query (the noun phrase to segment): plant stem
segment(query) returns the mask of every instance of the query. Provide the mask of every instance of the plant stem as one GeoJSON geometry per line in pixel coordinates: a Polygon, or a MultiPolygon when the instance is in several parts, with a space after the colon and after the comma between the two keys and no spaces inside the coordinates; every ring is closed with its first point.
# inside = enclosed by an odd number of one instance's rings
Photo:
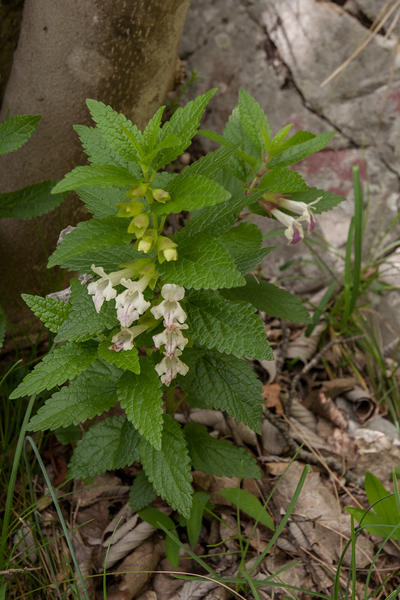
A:
{"type": "Polygon", "coordinates": [[[174,413],[174,403],[175,385],[169,387],[167,391],[166,406],[166,412],[173,415],[174,413]]]}
{"type": "Polygon", "coordinates": [[[4,570],[4,557],[8,536],[7,534],[10,521],[11,509],[14,493],[14,491],[19,464],[22,451],[25,434],[32,410],[36,396],[35,393],[30,399],[23,421],[18,440],[16,451],[14,457],[11,475],[8,489],[5,509],[2,530],[2,536],[0,548],[0,570],[4,570]]]}

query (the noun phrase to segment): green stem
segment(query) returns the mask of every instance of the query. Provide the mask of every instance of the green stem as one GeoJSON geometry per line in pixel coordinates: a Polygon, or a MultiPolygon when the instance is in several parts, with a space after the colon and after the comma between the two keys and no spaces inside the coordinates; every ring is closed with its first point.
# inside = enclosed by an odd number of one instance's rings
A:
{"type": "Polygon", "coordinates": [[[175,385],[173,385],[168,388],[167,392],[166,405],[166,412],[173,415],[174,413],[174,401],[175,385]]]}
{"type": "Polygon", "coordinates": [[[10,520],[11,510],[18,468],[23,447],[24,437],[33,407],[36,396],[35,393],[30,399],[23,421],[18,440],[16,451],[14,457],[11,475],[8,489],[5,509],[2,527],[2,539],[0,549],[0,570],[4,570],[4,560],[5,550],[8,538],[8,531],[10,520]]]}

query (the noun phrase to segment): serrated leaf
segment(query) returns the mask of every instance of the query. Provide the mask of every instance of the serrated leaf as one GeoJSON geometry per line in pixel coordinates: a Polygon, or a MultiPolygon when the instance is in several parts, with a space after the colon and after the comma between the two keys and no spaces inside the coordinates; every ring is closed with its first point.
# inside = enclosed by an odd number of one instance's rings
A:
{"type": "Polygon", "coordinates": [[[144,151],[146,155],[153,150],[157,142],[157,139],[160,133],[160,129],[162,117],[165,107],[165,105],[160,107],[153,117],[149,121],[143,133],[143,139],[144,151]]]}
{"type": "Polygon", "coordinates": [[[125,219],[114,217],[109,217],[106,219],[100,220],[94,219],[79,223],[76,228],[72,232],[65,236],[63,240],[49,259],[48,266],[50,268],[58,264],[64,263],[71,258],[77,256],[96,250],[114,245],[122,246],[130,242],[134,236],[128,233],[125,219]]]}
{"type": "MultiPolygon", "coordinates": [[[[243,152],[247,155],[255,158],[261,161],[261,153],[257,146],[251,141],[246,132],[241,121],[238,105],[233,111],[229,118],[224,131],[224,137],[230,142],[236,145],[243,152]]],[[[243,182],[247,182],[252,172],[249,166],[242,159],[235,155],[233,155],[227,165],[227,167],[231,174],[243,182]]]]}
{"type": "Polygon", "coordinates": [[[52,195],[51,192],[57,182],[49,180],[30,185],[22,189],[13,192],[0,194],[0,218],[15,218],[27,220],[40,216],[58,207],[63,201],[67,194],[62,194],[52,195]]]}
{"type": "Polygon", "coordinates": [[[201,129],[197,131],[197,134],[211,141],[213,141],[227,147],[231,146],[230,145],[230,141],[229,143],[224,137],[217,133],[211,130],[205,129],[201,129]]]}
{"type": "Polygon", "coordinates": [[[178,243],[178,261],[163,262],[157,269],[163,281],[174,283],[189,288],[199,289],[203,288],[212,289],[217,289],[221,287],[233,287],[243,285],[244,279],[235,266],[232,257],[216,239],[206,235],[187,237],[178,243]]]}
{"type": "Polygon", "coordinates": [[[248,515],[260,522],[273,531],[275,530],[274,523],[266,510],[258,499],[246,490],[235,488],[226,488],[219,492],[222,496],[237,506],[248,515]]]}
{"type": "Polygon", "coordinates": [[[178,177],[171,182],[166,188],[172,199],[164,204],[158,203],[154,203],[151,208],[152,212],[156,214],[162,214],[179,213],[184,210],[189,211],[196,209],[200,209],[206,206],[212,206],[228,200],[232,195],[215,182],[201,175],[189,175],[183,178],[178,177]]]}
{"type": "Polygon", "coordinates": [[[74,128],[78,134],[84,150],[87,155],[90,162],[94,165],[104,165],[128,167],[128,161],[112,150],[109,144],[98,128],[94,128],[81,125],[75,125],[74,128]]]}
{"type": "Polygon", "coordinates": [[[326,132],[317,135],[309,140],[284,150],[272,158],[268,165],[269,168],[284,167],[294,164],[306,158],[312,154],[321,150],[324,148],[336,132],[326,132]]]}
{"type": "Polygon", "coordinates": [[[54,433],[56,437],[58,442],[63,445],[67,446],[71,444],[75,444],[79,440],[81,439],[82,434],[81,430],[78,426],[72,425],[67,426],[69,427],[61,427],[55,430],[54,433]]]}
{"type": "Polygon", "coordinates": [[[73,380],[68,386],[64,386],[60,391],[53,394],[39,410],[29,423],[29,429],[33,431],[54,430],[60,427],[65,427],[82,423],[109,410],[117,403],[117,382],[122,373],[119,369],[100,360],[96,360],[88,369],[73,380]]]}
{"type": "Polygon", "coordinates": [[[190,144],[192,138],[195,134],[206,106],[217,90],[213,89],[189,102],[182,108],[178,108],[169,121],[163,126],[159,140],[162,141],[163,138],[170,134],[176,135],[181,141],[180,145],[170,149],[166,149],[160,152],[153,161],[152,168],[158,170],[178,157],[190,144]]]}
{"type": "Polygon", "coordinates": [[[85,341],[91,339],[94,334],[99,333],[106,329],[109,330],[119,325],[117,314],[115,307],[115,300],[105,301],[98,314],[95,309],[92,296],[88,294],[87,287],[83,285],[77,280],[72,279],[71,284],[72,293],[71,300],[72,308],[66,321],[64,321],[57,334],[56,341],[62,341],[66,340],[75,341],[85,341]]]}
{"type": "Polygon", "coordinates": [[[321,198],[314,206],[314,214],[319,214],[331,210],[342,202],[347,200],[345,197],[316,188],[308,188],[307,191],[293,193],[290,195],[293,200],[304,202],[308,204],[319,198],[321,198]]]}
{"type": "Polygon", "coordinates": [[[69,379],[75,378],[83,371],[87,369],[89,365],[95,361],[97,356],[97,345],[91,342],[87,343],[77,343],[71,342],[57,348],[51,353],[45,356],[42,361],[35,367],[33,371],[26,376],[22,382],[11,394],[10,399],[13,399],[28,395],[36,394],[46,389],[50,390],[57,385],[61,385],[69,379]]]}
{"type": "MultiPolygon", "coordinates": [[[[235,152],[236,146],[230,143],[228,147],[220,148],[214,152],[210,152],[182,170],[180,174],[180,179],[189,175],[204,175],[209,179],[213,179],[217,177],[222,167],[228,163],[231,157],[235,152]]],[[[219,182],[222,186],[226,189],[224,185],[219,182]]]]}
{"type": "Polygon", "coordinates": [[[251,304],[240,302],[227,302],[216,293],[212,293],[208,291],[202,290],[190,295],[185,305],[190,334],[195,339],[202,345],[209,348],[215,348],[219,351],[234,355],[239,358],[243,356],[250,359],[273,360],[273,354],[266,336],[262,320],[255,314],[255,309],[251,304]]]}
{"type": "Polygon", "coordinates": [[[75,190],[85,187],[91,187],[96,186],[100,187],[117,186],[131,186],[137,184],[138,180],[129,170],[123,167],[108,165],[91,165],[87,166],[79,166],[65,176],[63,180],[58,183],[53,189],[52,194],[75,190]]]}
{"type": "Polygon", "coordinates": [[[278,154],[286,149],[305,142],[312,139],[316,137],[313,133],[301,130],[299,130],[290,138],[278,146],[273,147],[271,143],[271,150],[270,155],[273,156],[278,154]]]}
{"type": "Polygon", "coordinates": [[[140,373],[140,369],[138,353],[138,349],[134,347],[130,350],[126,350],[117,352],[108,348],[113,343],[109,340],[105,340],[99,344],[99,356],[109,363],[114,365],[121,369],[130,371],[137,374],[140,373]]]}
{"type": "Polygon", "coordinates": [[[185,377],[178,376],[178,384],[194,398],[203,403],[208,408],[214,407],[226,412],[238,420],[247,425],[257,433],[261,433],[262,395],[262,386],[251,366],[245,361],[233,356],[220,353],[215,350],[206,351],[202,348],[186,348],[181,359],[189,366],[189,371],[185,377]]]}
{"type": "Polygon", "coordinates": [[[211,496],[205,492],[197,492],[193,494],[193,502],[192,507],[189,518],[186,524],[189,542],[192,547],[195,547],[198,541],[200,535],[202,523],[203,514],[206,506],[211,496]]]}
{"type": "Polygon", "coordinates": [[[311,323],[311,317],[303,305],[301,299],[280,288],[268,282],[256,278],[252,276],[246,276],[246,286],[238,288],[226,290],[221,290],[220,294],[225,298],[229,300],[239,300],[249,302],[258,310],[266,312],[268,315],[289,320],[293,322],[299,321],[305,323],[311,323]]]}
{"type": "Polygon", "coordinates": [[[129,134],[133,136],[138,146],[142,145],[143,139],[142,134],[135,125],[122,114],[119,114],[110,107],[100,102],[90,99],[86,101],[92,117],[95,122],[112,149],[125,159],[129,161],[138,161],[138,153],[127,135],[122,128],[123,126],[129,134]]]}
{"type": "Polygon", "coordinates": [[[134,514],[147,506],[158,496],[148,479],[143,469],[135,478],[129,492],[129,504],[134,514]]]}
{"type": "Polygon", "coordinates": [[[116,216],[118,209],[115,203],[126,202],[127,200],[126,193],[130,186],[126,186],[121,188],[111,186],[106,188],[96,187],[83,188],[78,190],[78,194],[88,209],[96,219],[104,219],[110,216],[116,216]]]}
{"type": "Polygon", "coordinates": [[[271,151],[273,151],[280,146],[280,145],[289,132],[293,125],[294,124],[289,124],[281,129],[273,138],[271,141],[271,151]]]}
{"type": "Polygon", "coordinates": [[[235,265],[242,275],[244,275],[255,269],[271,251],[275,249],[275,247],[265,247],[267,248],[262,248],[253,252],[244,253],[240,255],[234,256],[235,265]]]}
{"type": "Polygon", "coordinates": [[[189,454],[193,468],[213,475],[231,477],[261,478],[261,474],[256,462],[249,453],[242,448],[237,447],[225,440],[220,440],[210,436],[206,428],[202,425],[198,423],[190,423],[184,426],[184,431],[188,444],[189,454]]]}
{"type": "Polygon", "coordinates": [[[0,155],[4,155],[20,148],[23,144],[27,142],[31,135],[35,130],[42,116],[43,115],[22,115],[20,116],[16,116],[4,122],[0,123],[0,155]]]}
{"type": "Polygon", "coordinates": [[[78,443],[70,463],[70,473],[74,478],[87,479],[103,473],[109,470],[119,469],[129,465],[138,460],[138,445],[140,437],[138,433],[127,419],[121,416],[114,416],[107,419],[90,428],[78,443]]]}
{"type": "Polygon", "coordinates": [[[156,450],[161,450],[161,438],[163,426],[163,408],[161,382],[155,370],[153,362],[148,357],[140,357],[140,374],[135,374],[128,372],[124,373],[118,384],[118,398],[129,419],[144,438],[150,442],[156,450]]]}
{"type": "Polygon", "coordinates": [[[263,176],[257,189],[264,190],[270,193],[289,193],[307,190],[308,188],[300,174],[295,171],[285,168],[276,168],[263,176]]]}
{"type": "Polygon", "coordinates": [[[144,253],[140,252],[134,250],[132,244],[127,244],[124,246],[112,246],[70,258],[64,261],[59,265],[63,268],[67,268],[71,271],[78,271],[78,275],[92,273],[91,268],[92,264],[101,265],[104,270],[108,273],[118,270],[121,265],[137,258],[145,257],[144,253]]]}
{"type": "Polygon", "coordinates": [[[263,128],[269,138],[271,137],[271,133],[267,118],[260,106],[243,88],[239,88],[239,104],[238,104],[241,121],[246,132],[253,144],[262,150],[265,150],[259,125],[263,128]]]}
{"type": "Polygon", "coordinates": [[[51,332],[57,333],[59,330],[62,324],[68,317],[71,308],[70,304],[48,297],[44,298],[39,296],[33,296],[26,294],[22,294],[22,297],[25,302],[33,312],[51,332]]]}
{"type": "Polygon", "coordinates": [[[3,345],[5,336],[6,320],[6,316],[4,310],[0,304],[0,350],[3,345]]]}
{"type": "Polygon", "coordinates": [[[171,505],[174,510],[178,510],[184,517],[189,517],[192,500],[192,492],[189,459],[185,438],[182,430],[177,422],[169,414],[164,414],[164,423],[162,435],[162,451],[157,450],[146,440],[142,438],[139,445],[140,458],[147,476],[156,491],[171,505]]]}

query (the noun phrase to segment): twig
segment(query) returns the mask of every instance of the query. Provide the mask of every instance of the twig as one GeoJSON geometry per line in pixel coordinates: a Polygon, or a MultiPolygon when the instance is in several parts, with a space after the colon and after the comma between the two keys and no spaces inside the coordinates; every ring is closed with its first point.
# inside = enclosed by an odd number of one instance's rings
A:
{"type": "Polygon", "coordinates": [[[314,456],[312,453],[302,449],[299,450],[299,446],[291,436],[289,426],[273,415],[269,409],[265,407],[263,411],[267,419],[279,430],[288,446],[291,453],[294,454],[297,452],[297,457],[300,461],[317,466],[324,466],[328,471],[331,470],[335,471],[343,475],[345,479],[360,487],[363,487],[363,481],[358,477],[349,471],[347,469],[343,474],[343,466],[341,462],[332,457],[325,457],[322,462],[318,456],[314,456]]]}
{"type": "Polygon", "coordinates": [[[281,374],[286,357],[287,351],[290,335],[290,330],[285,320],[283,319],[281,320],[282,336],[282,341],[280,347],[280,351],[278,357],[276,361],[276,372],[275,379],[281,374]]]}
{"type": "Polygon", "coordinates": [[[42,566],[38,566],[40,567],[13,568],[7,570],[1,571],[0,570],[0,575],[6,575],[20,573],[24,573],[30,571],[39,570],[43,568],[42,566]]]}
{"type": "Polygon", "coordinates": [[[356,341],[365,337],[365,334],[361,334],[355,336],[344,339],[336,339],[332,340],[305,365],[302,370],[293,377],[285,409],[286,414],[288,417],[290,416],[292,403],[295,395],[297,386],[302,376],[309,372],[313,367],[317,365],[320,359],[329,349],[335,345],[339,344],[343,344],[351,342],[356,341]]]}

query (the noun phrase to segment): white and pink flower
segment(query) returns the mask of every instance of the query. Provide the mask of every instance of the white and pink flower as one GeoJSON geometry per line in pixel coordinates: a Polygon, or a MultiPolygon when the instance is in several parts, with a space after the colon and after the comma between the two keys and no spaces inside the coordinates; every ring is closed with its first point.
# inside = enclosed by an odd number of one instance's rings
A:
{"type": "Polygon", "coordinates": [[[308,204],[298,201],[290,200],[278,194],[267,194],[266,199],[260,202],[261,206],[278,220],[286,226],[285,235],[289,240],[289,245],[293,245],[304,239],[304,233],[301,221],[306,221],[308,225],[307,233],[311,233],[315,227],[315,219],[312,211],[316,209],[314,206],[322,197],[317,198],[316,200],[308,204]],[[300,215],[299,217],[295,217],[288,215],[279,209],[283,208],[300,215]]]}
{"type": "Polygon", "coordinates": [[[101,276],[100,279],[88,285],[88,292],[90,295],[94,295],[93,301],[97,312],[99,313],[104,301],[108,301],[116,297],[117,293],[113,286],[118,285],[123,277],[131,275],[131,269],[125,269],[117,272],[113,272],[108,275],[107,274],[102,267],[97,267],[93,264],[91,267],[92,271],[101,276]]]}
{"type": "Polygon", "coordinates": [[[134,282],[129,279],[121,278],[120,283],[127,289],[116,297],[117,317],[123,327],[128,327],[135,321],[150,307],[150,303],[144,299],[143,292],[146,288],[150,278],[146,276],[137,281],[134,282]]]}
{"type": "Polygon", "coordinates": [[[145,331],[149,327],[146,325],[138,325],[130,328],[122,327],[120,331],[112,337],[113,344],[107,348],[111,350],[118,352],[122,350],[126,351],[131,350],[134,346],[133,339],[145,331]]]}
{"type": "Polygon", "coordinates": [[[167,353],[164,353],[164,358],[154,367],[158,375],[161,376],[161,380],[164,385],[169,386],[171,382],[178,374],[185,376],[190,368],[178,358],[182,354],[180,350],[176,349],[173,357],[172,358],[167,355],[167,353]]]}

